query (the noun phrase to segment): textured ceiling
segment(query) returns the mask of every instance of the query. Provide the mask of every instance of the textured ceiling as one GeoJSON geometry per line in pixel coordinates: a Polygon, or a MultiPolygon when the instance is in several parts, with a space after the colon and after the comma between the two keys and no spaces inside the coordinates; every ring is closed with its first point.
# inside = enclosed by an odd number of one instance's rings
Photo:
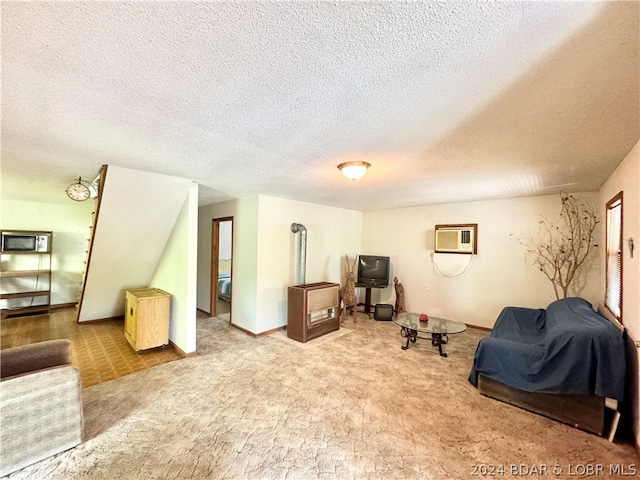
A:
{"type": "Polygon", "coordinates": [[[363,210],[598,189],[640,137],[639,2],[315,2],[14,2],[2,1],[2,197],[67,203],[63,188],[79,175],[92,180],[103,163],[188,178],[201,184],[201,205],[256,193],[363,210]],[[354,183],[342,177],[335,165],[358,158],[373,164],[364,178],[354,183]]]}

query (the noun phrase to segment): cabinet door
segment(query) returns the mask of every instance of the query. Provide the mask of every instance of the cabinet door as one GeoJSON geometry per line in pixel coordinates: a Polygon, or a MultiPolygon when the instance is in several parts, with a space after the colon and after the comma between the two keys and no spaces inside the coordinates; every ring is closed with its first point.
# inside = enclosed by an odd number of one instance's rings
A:
{"type": "Polygon", "coordinates": [[[169,296],[155,296],[150,298],[139,299],[139,305],[137,323],[137,347],[141,349],[145,349],[157,347],[168,343],[169,296]]]}
{"type": "Polygon", "coordinates": [[[137,328],[138,310],[138,306],[137,302],[133,301],[129,298],[127,298],[126,306],[125,327],[126,332],[134,343],[135,344],[137,337],[137,328]]]}

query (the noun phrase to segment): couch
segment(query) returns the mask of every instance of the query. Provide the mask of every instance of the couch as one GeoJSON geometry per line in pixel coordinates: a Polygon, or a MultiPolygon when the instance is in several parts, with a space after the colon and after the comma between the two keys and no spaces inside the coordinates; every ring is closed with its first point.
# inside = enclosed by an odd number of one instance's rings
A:
{"type": "Polygon", "coordinates": [[[38,461],[78,445],[83,439],[83,414],[81,392],[82,386],[79,371],[71,362],[70,340],[52,340],[3,350],[0,351],[0,418],[2,423],[0,431],[0,476],[4,476],[38,461]]]}
{"type": "Polygon", "coordinates": [[[605,433],[608,423],[612,423],[611,441],[619,416],[616,406],[624,399],[626,362],[625,349],[625,331],[594,310],[590,303],[583,299],[575,297],[555,301],[545,309],[533,309],[518,307],[507,307],[501,312],[489,337],[481,339],[477,347],[469,380],[483,394],[601,435],[605,433]]]}

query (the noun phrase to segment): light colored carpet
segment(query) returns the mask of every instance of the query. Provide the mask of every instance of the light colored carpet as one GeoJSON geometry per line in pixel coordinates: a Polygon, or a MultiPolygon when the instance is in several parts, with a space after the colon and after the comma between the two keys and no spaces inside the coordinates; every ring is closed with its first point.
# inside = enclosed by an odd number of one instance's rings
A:
{"type": "MultiPolygon", "coordinates": [[[[15,473],[11,478],[36,479],[370,479],[471,479],[477,465],[493,466],[532,465],[561,466],[567,479],[570,466],[603,465],[608,475],[610,465],[638,465],[633,445],[607,440],[482,396],[466,381],[478,340],[487,333],[471,329],[452,337],[445,349],[450,357],[441,358],[428,340],[420,340],[404,352],[398,326],[390,322],[379,322],[360,316],[357,322],[345,321],[346,333],[304,349],[272,336],[252,338],[216,319],[198,319],[198,351],[202,354],[194,358],[179,360],[84,389],[86,441],[78,447],[15,473]]],[[[516,478],[508,474],[497,478],[516,478]]]]}

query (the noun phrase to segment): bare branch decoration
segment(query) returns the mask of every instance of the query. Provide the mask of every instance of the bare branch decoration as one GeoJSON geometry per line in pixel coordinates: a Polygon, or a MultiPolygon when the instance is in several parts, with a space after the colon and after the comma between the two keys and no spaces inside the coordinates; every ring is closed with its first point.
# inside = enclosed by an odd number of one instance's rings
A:
{"type": "Polygon", "coordinates": [[[529,237],[515,239],[526,248],[525,257],[531,259],[532,264],[540,270],[551,282],[557,299],[568,297],[569,288],[579,270],[592,253],[595,247],[595,232],[598,221],[594,208],[588,200],[570,195],[561,195],[561,209],[559,222],[555,223],[542,215],[538,225],[538,235],[536,240],[529,237]]]}

